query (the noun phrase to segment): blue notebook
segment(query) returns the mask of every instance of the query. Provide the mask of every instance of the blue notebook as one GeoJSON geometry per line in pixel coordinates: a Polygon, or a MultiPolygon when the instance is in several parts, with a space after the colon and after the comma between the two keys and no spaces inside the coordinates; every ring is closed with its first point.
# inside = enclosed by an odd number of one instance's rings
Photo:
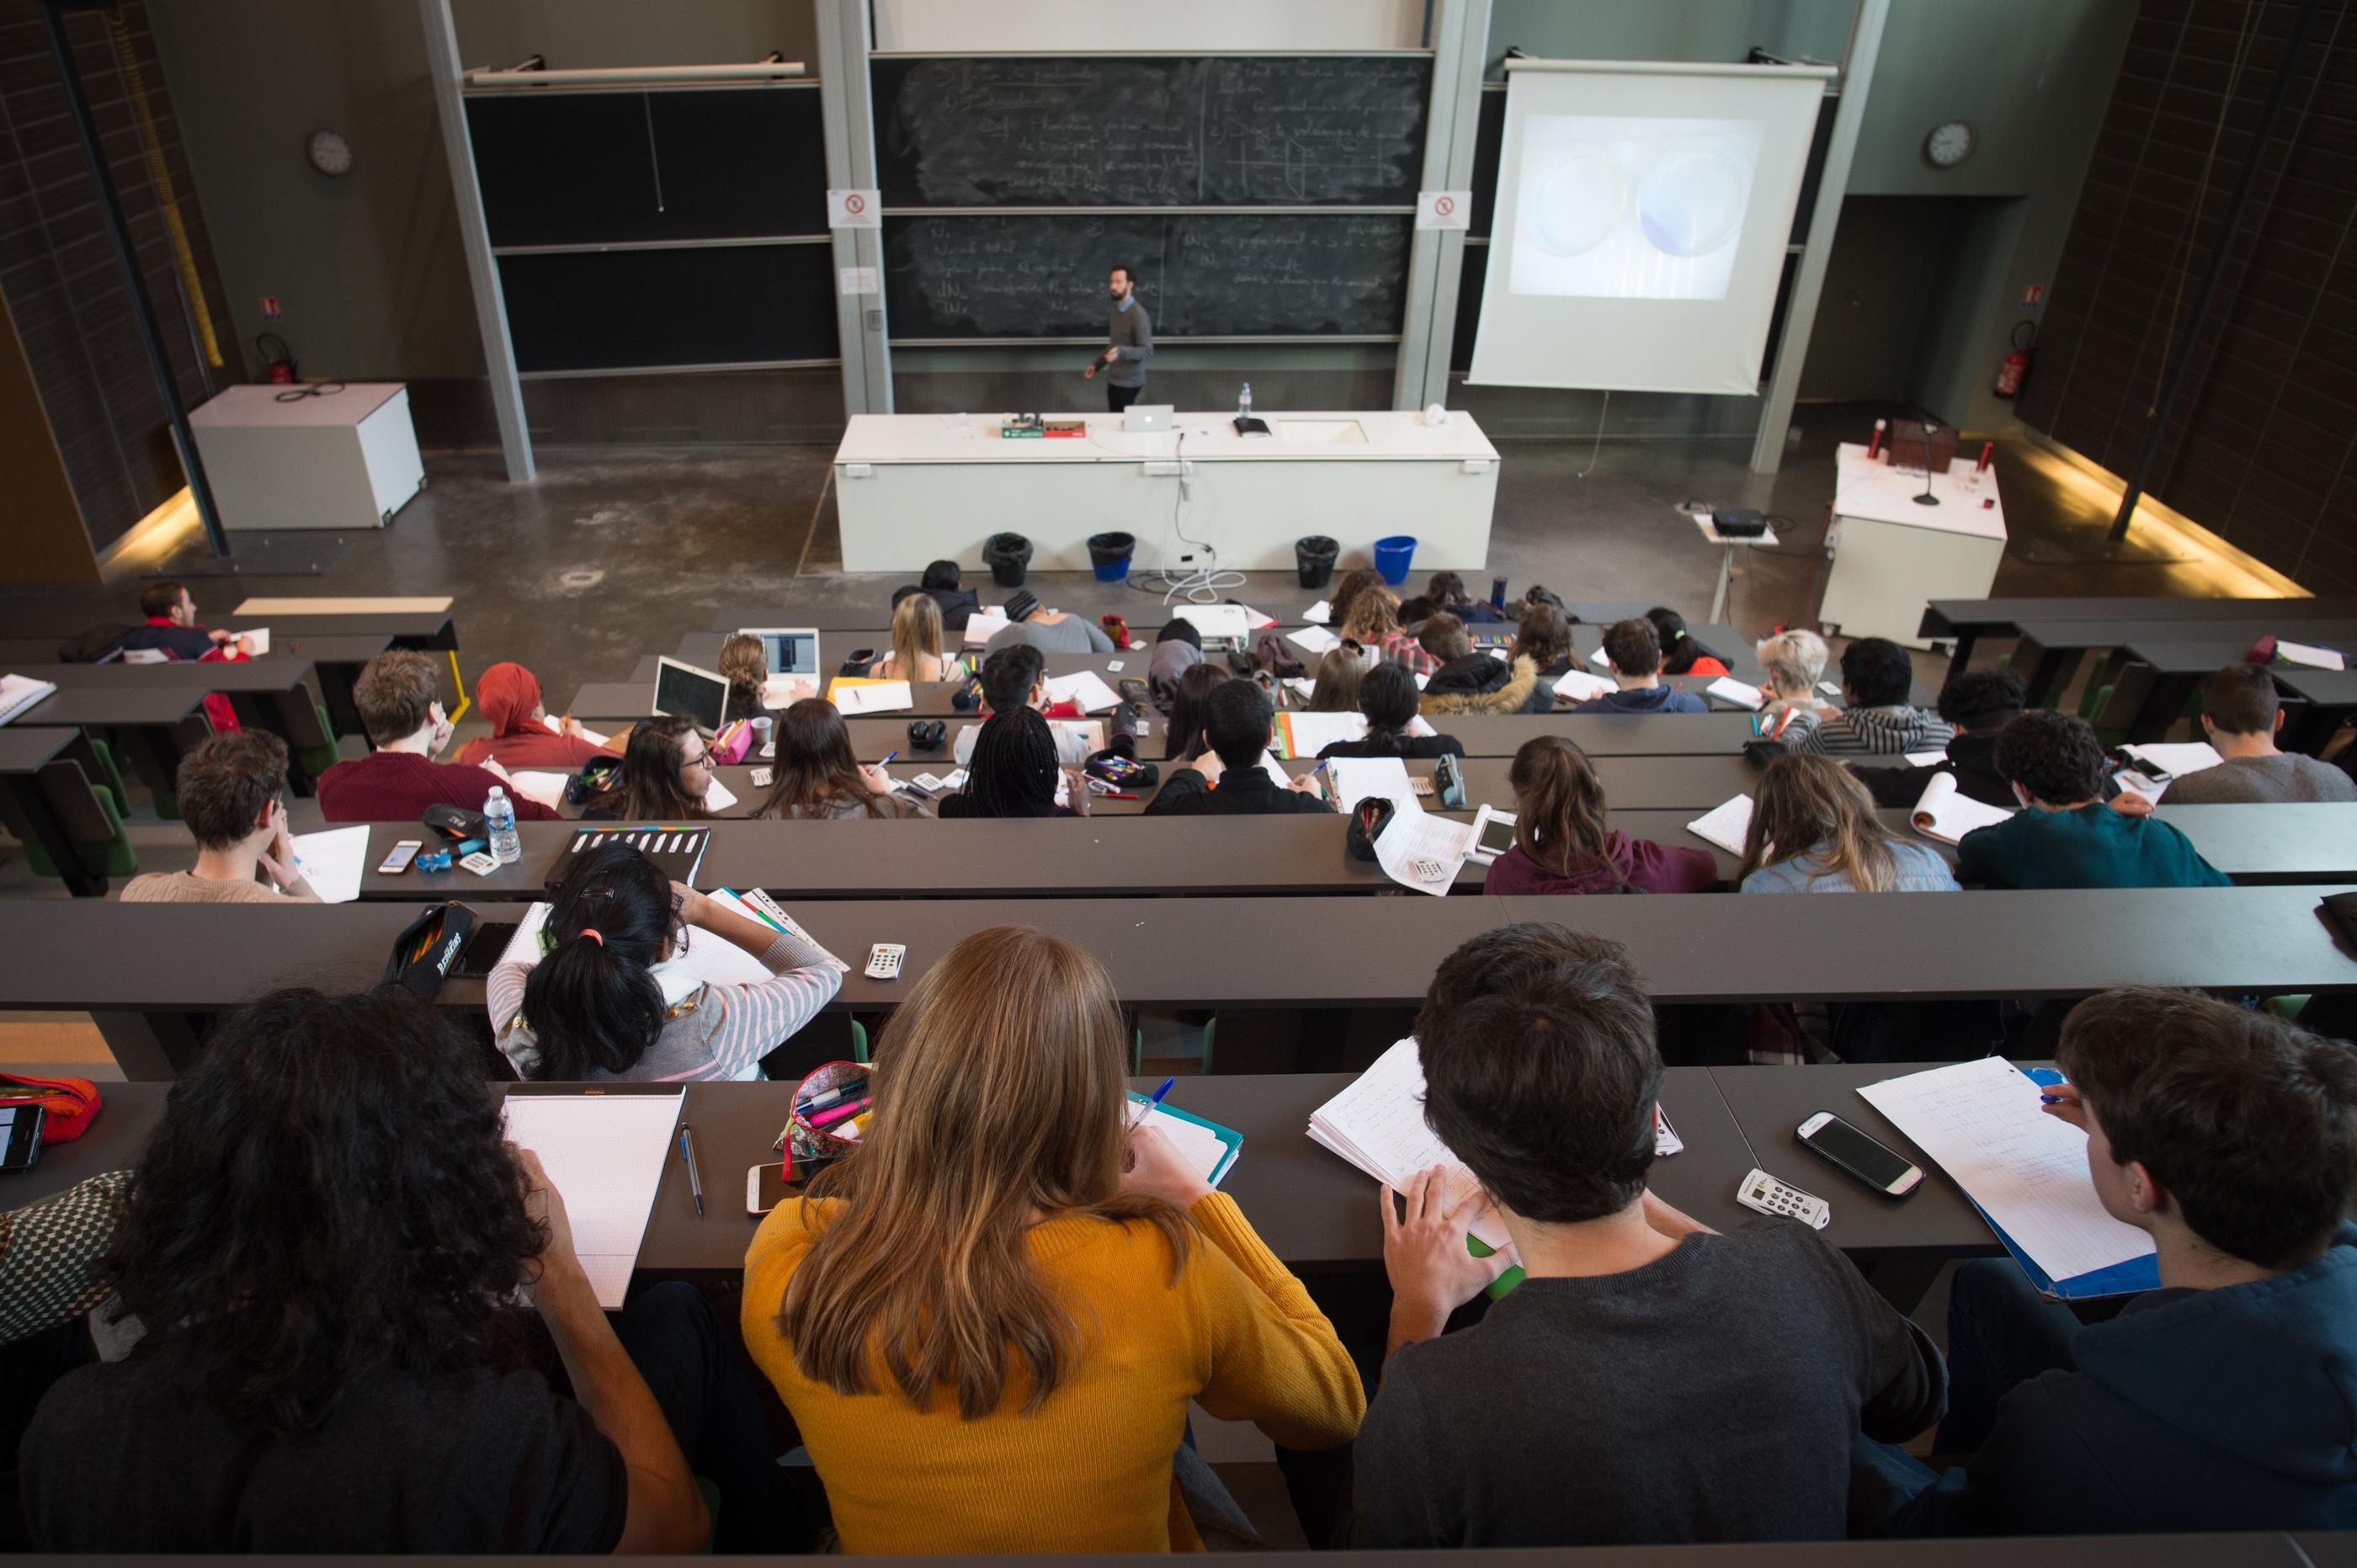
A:
{"type": "MultiPolygon", "coordinates": [[[[2059,1301],[2090,1300],[2137,1293],[2159,1286],[2156,1252],[2056,1282],[2042,1270],[1975,1203],[1975,1211],[2043,1296],[2059,1301]]],[[[2066,1081],[2060,1073],[2045,1069],[2021,1069],[2025,1075],[2044,1087],[2066,1081]]]]}
{"type": "Polygon", "coordinates": [[[1157,1106],[1146,1096],[1131,1090],[1127,1097],[1134,1107],[1148,1108],[1149,1117],[1168,1118],[1209,1133],[1222,1146],[1215,1156],[1207,1153],[1210,1140],[1176,1133],[1183,1147],[1203,1148],[1209,1169],[1200,1172],[1208,1186],[1217,1188],[1238,1157],[1243,1141],[1241,1133],[1211,1122],[1164,1101],[1157,1106]]]}

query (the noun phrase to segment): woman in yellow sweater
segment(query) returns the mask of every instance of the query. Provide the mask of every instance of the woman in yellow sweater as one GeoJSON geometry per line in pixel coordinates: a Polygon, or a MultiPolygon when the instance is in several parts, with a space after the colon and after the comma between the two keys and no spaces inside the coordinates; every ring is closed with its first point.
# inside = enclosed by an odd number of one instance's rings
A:
{"type": "Polygon", "coordinates": [[[1200,1548],[1171,1478],[1190,1398],[1222,1419],[1249,1419],[1289,1447],[1333,1448],[1355,1435],[1365,1395],[1349,1356],[1303,1286],[1263,1245],[1231,1198],[1207,1189],[1157,1132],[1127,1133],[1122,1023],[1108,974],[1086,951],[1028,928],[996,928],[965,939],[916,983],[878,1043],[874,1114],[856,1153],[813,1182],[812,1197],[780,1205],[759,1229],[746,1261],[744,1341],[792,1413],[827,1492],[843,1545],[854,1552],[1127,1552],[1200,1548]]]}

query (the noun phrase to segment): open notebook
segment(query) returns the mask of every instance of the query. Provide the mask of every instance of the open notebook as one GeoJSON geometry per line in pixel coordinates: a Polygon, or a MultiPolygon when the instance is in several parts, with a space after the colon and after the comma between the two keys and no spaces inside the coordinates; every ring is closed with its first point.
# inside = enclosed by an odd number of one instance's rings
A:
{"type": "Polygon", "coordinates": [[[620,1310],[660,1183],[685,1091],[678,1085],[615,1084],[592,1090],[520,1084],[506,1094],[504,1114],[507,1139],[536,1155],[565,1203],[576,1250],[602,1308],[620,1310]]]}
{"type": "Polygon", "coordinates": [[[1931,777],[1922,794],[1910,812],[1910,823],[1918,834],[1953,845],[1973,830],[2004,822],[2014,814],[2010,810],[1983,802],[1960,791],[1954,773],[1941,770],[1931,777]]]}
{"type": "Polygon", "coordinates": [[[1147,1097],[1133,1090],[1128,1093],[1130,1126],[1150,1125],[1166,1136],[1206,1184],[1216,1188],[1232,1166],[1241,1151],[1242,1133],[1167,1103],[1156,1104],[1147,1097]]]}

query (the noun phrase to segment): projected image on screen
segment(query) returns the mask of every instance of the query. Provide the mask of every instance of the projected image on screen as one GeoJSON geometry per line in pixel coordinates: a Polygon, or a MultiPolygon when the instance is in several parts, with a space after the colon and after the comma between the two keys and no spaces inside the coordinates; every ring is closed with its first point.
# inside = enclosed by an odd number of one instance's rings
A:
{"type": "Polygon", "coordinates": [[[1641,299],[1716,300],[1727,295],[1760,151],[1761,126],[1755,121],[1612,116],[1533,114],[1528,120],[1518,182],[1510,290],[1516,295],[1641,299]]]}

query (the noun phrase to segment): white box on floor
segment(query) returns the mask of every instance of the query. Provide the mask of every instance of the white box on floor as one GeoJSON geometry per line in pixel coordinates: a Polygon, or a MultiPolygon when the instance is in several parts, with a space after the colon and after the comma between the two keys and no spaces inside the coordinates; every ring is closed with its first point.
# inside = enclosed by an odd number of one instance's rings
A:
{"type": "Polygon", "coordinates": [[[269,384],[231,387],[190,413],[189,420],[224,528],[232,531],[346,530],[381,527],[423,487],[423,470],[404,384],[356,382],[331,392],[280,399],[309,389],[269,384]]]}
{"type": "Polygon", "coordinates": [[[1972,460],[1957,458],[1930,480],[1938,505],[1919,504],[1915,498],[1925,492],[1925,468],[1894,467],[1867,458],[1865,446],[1843,443],[1836,450],[1836,489],[1825,548],[1831,558],[1818,614],[1824,628],[1855,639],[1878,635],[1918,650],[1931,645],[1919,630],[1924,608],[1932,598],[1984,596],[1993,585],[2008,539],[1994,472],[1976,473],[1972,460]]]}

